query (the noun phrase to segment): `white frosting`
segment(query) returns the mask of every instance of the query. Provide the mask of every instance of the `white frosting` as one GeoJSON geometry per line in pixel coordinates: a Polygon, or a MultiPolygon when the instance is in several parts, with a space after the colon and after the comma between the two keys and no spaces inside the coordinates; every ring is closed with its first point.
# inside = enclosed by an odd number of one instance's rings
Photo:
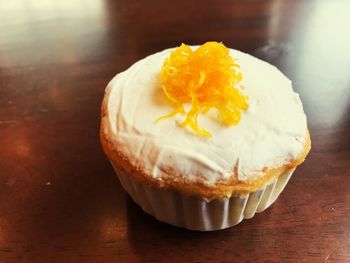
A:
{"type": "Polygon", "coordinates": [[[212,138],[197,137],[191,130],[182,128],[178,125],[184,120],[185,115],[180,115],[155,123],[156,118],[167,114],[174,110],[173,106],[163,93],[159,85],[159,76],[161,67],[164,60],[170,53],[169,49],[144,58],[136,63],[127,70],[119,74],[109,83],[110,95],[108,99],[108,111],[109,127],[105,130],[112,142],[117,144],[124,154],[134,165],[143,169],[146,174],[160,180],[168,175],[165,171],[174,170],[189,182],[200,181],[208,185],[213,185],[219,180],[225,180],[232,176],[235,169],[239,180],[245,181],[256,175],[262,175],[261,170],[265,167],[273,168],[281,166],[298,157],[302,152],[304,148],[307,130],[306,118],[298,94],[293,91],[290,81],[275,67],[254,57],[236,50],[230,50],[232,56],[238,59],[243,75],[240,88],[249,98],[249,109],[242,113],[241,121],[235,126],[223,126],[216,118],[217,112],[212,110],[198,118],[200,125],[212,133],[212,138]]]}

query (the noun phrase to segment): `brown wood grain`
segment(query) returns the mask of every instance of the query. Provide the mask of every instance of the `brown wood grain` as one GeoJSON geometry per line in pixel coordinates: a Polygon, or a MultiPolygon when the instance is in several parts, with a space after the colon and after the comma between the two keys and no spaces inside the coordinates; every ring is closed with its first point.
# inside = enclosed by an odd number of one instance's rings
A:
{"type": "Polygon", "coordinates": [[[142,1],[131,0],[109,1],[84,1],[80,0],[60,1],[0,1],[0,262],[326,262],[350,262],[350,28],[350,1],[305,0],[265,1],[216,1],[212,0],[142,1]],[[230,229],[208,233],[191,232],[160,223],[141,211],[123,191],[101,149],[98,136],[100,105],[105,86],[114,75],[148,54],[183,43],[200,44],[209,40],[215,40],[262,58],[277,66],[291,79],[303,102],[311,133],[313,148],[305,163],[298,169],[278,201],[268,210],[230,229]]]}

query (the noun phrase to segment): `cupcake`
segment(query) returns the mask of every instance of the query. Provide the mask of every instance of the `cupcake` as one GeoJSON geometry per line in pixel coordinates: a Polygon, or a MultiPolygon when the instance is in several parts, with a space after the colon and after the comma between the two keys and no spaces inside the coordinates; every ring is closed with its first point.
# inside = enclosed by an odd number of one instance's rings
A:
{"type": "Polygon", "coordinates": [[[236,225],[244,219],[252,218],[257,212],[261,212],[274,203],[285,187],[296,167],[303,162],[310,149],[311,143],[303,108],[298,94],[293,91],[291,81],[272,65],[240,51],[226,48],[222,43],[208,42],[199,47],[184,45],[153,54],[137,62],[124,72],[117,74],[107,86],[102,104],[100,137],[104,151],[111,163],[123,187],[131,197],[145,212],[166,223],[191,230],[208,231],[222,229],[236,225]]]}

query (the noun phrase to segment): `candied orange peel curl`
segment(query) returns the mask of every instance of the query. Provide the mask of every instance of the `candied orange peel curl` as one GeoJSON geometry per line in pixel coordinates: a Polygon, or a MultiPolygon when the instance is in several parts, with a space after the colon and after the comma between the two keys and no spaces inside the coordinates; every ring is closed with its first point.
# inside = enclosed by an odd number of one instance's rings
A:
{"type": "Polygon", "coordinates": [[[169,57],[165,59],[161,71],[161,86],[167,98],[171,100],[175,106],[175,110],[169,114],[159,118],[158,120],[169,118],[177,114],[186,114],[186,118],[182,124],[182,128],[186,126],[192,129],[196,135],[210,137],[211,133],[205,129],[199,126],[197,119],[199,114],[205,113],[212,108],[216,108],[220,114],[224,123],[228,125],[235,125],[239,123],[241,116],[241,110],[246,110],[248,107],[247,101],[248,97],[243,94],[236,86],[242,79],[242,75],[239,70],[240,66],[236,62],[229,54],[229,49],[225,47],[222,43],[214,42],[208,42],[193,51],[189,46],[184,44],[172,51],[169,57]],[[184,107],[185,103],[191,103],[191,109],[186,113],[184,107]]]}

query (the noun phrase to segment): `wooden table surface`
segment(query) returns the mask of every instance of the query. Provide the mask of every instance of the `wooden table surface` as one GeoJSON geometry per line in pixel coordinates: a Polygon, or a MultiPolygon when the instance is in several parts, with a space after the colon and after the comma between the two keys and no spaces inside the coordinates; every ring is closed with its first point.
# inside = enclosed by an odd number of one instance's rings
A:
{"type": "Polygon", "coordinates": [[[247,1],[188,1],[91,0],[39,1],[4,0],[0,2],[0,262],[234,262],[350,262],[350,11],[350,2],[325,0],[247,1]],[[101,149],[98,135],[100,106],[105,86],[112,77],[146,55],[181,43],[200,44],[209,40],[215,40],[262,58],[277,66],[293,81],[295,90],[300,93],[308,119],[313,144],[312,150],[305,163],[297,171],[279,199],[270,209],[230,229],[205,233],[187,231],[158,222],[135,205],[123,190],[101,149]]]}

